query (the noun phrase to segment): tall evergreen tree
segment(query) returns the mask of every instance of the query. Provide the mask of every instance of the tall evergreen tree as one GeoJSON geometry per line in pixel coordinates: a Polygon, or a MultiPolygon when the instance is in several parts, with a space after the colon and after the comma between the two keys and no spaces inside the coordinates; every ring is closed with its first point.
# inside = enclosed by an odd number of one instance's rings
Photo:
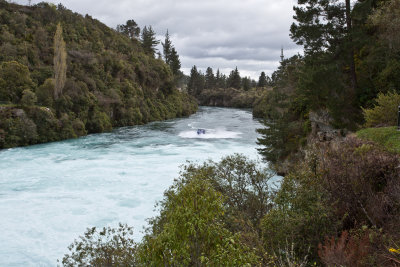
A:
{"type": "Polygon", "coordinates": [[[238,89],[242,88],[241,87],[241,78],[238,70],[236,66],[235,70],[232,70],[227,80],[227,86],[230,87],[238,89]]]}
{"type": "Polygon", "coordinates": [[[168,30],[167,31],[165,36],[165,40],[166,41],[162,42],[164,58],[164,61],[169,65],[171,58],[172,48],[172,44],[170,38],[170,36],[168,30]]]}
{"type": "Polygon", "coordinates": [[[215,80],[216,88],[226,88],[226,76],[223,74],[221,74],[219,69],[217,69],[217,74],[216,72],[215,80]]]}
{"type": "Polygon", "coordinates": [[[171,69],[171,70],[175,77],[177,77],[180,72],[181,64],[178,53],[174,47],[172,47],[171,52],[169,63],[168,63],[171,69]]]}
{"type": "Polygon", "coordinates": [[[258,85],[258,87],[266,87],[267,85],[267,79],[265,73],[266,72],[261,72],[261,74],[259,78],[258,85]]]}
{"type": "Polygon", "coordinates": [[[210,89],[216,88],[215,87],[215,77],[213,71],[214,70],[210,67],[209,66],[206,70],[205,77],[205,88],[210,89]]]}
{"type": "Polygon", "coordinates": [[[142,31],[142,36],[141,34],[142,40],[142,46],[145,52],[146,53],[150,55],[154,56],[154,55],[156,51],[156,47],[160,42],[160,41],[156,39],[154,30],[153,30],[152,26],[146,27],[148,26],[145,26],[142,31]]]}
{"type": "Polygon", "coordinates": [[[166,33],[164,42],[162,42],[164,58],[164,60],[170,68],[176,79],[178,75],[179,77],[181,64],[179,57],[179,56],[175,48],[172,44],[168,30],[167,29],[167,33],[166,33]]]}
{"type": "Polygon", "coordinates": [[[241,82],[243,90],[247,91],[250,90],[251,86],[251,81],[250,77],[243,77],[241,82]]]}
{"type": "Polygon", "coordinates": [[[198,71],[196,66],[193,66],[191,70],[191,73],[189,79],[188,86],[188,90],[189,94],[196,96],[200,95],[204,88],[205,83],[205,79],[203,74],[199,71],[198,71]]]}
{"type": "Polygon", "coordinates": [[[57,99],[61,96],[66,80],[67,62],[66,63],[67,55],[66,50],[65,43],[62,36],[62,28],[60,23],[58,23],[56,31],[54,38],[54,71],[55,79],[54,98],[57,99]]]}
{"type": "Polygon", "coordinates": [[[354,47],[352,33],[352,13],[350,0],[341,1],[333,0],[298,0],[299,6],[294,7],[296,15],[294,17],[298,23],[293,23],[290,30],[292,39],[299,45],[304,45],[304,49],[305,55],[311,55],[315,58],[322,53],[326,55],[326,52],[331,55],[331,59],[345,61],[349,70],[350,85],[354,95],[357,85],[357,78],[355,70],[354,55],[354,47]]]}

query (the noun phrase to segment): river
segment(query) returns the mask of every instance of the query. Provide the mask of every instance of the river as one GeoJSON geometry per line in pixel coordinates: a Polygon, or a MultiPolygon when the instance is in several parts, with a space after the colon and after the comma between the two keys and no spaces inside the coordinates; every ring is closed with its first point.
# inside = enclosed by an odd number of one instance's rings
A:
{"type": "Polygon", "coordinates": [[[135,231],[135,238],[139,241],[143,234],[143,228],[146,224],[146,219],[155,215],[154,206],[157,201],[162,199],[164,190],[172,184],[174,178],[178,177],[179,167],[187,161],[201,162],[208,159],[217,160],[224,156],[235,153],[242,153],[254,159],[258,158],[256,147],[257,134],[254,129],[261,127],[260,123],[252,118],[251,111],[235,109],[201,107],[197,113],[187,118],[151,123],[147,125],[119,128],[110,133],[96,134],[76,139],[0,151],[0,262],[0,266],[56,266],[59,259],[68,252],[67,247],[89,227],[115,226],[120,222],[133,226],[135,231]],[[199,128],[204,128],[207,133],[199,135],[195,132],[199,128]]]}

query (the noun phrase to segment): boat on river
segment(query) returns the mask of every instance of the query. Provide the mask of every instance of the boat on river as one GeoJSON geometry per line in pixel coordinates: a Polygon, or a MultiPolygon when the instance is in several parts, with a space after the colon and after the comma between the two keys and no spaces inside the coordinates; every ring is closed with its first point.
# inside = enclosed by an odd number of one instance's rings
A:
{"type": "Polygon", "coordinates": [[[198,129],[197,132],[198,135],[205,134],[206,133],[205,129],[198,129]]]}

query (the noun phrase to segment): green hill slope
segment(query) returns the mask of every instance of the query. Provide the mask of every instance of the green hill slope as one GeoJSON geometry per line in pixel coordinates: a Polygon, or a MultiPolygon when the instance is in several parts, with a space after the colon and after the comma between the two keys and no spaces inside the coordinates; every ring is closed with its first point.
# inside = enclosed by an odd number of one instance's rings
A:
{"type": "Polygon", "coordinates": [[[67,9],[61,5],[57,6],[44,3],[29,7],[12,4],[0,0],[0,148],[19,146],[71,138],[87,134],[108,131],[115,127],[141,124],[157,120],[186,116],[196,111],[197,105],[191,97],[175,89],[173,76],[169,67],[160,59],[156,59],[153,55],[145,53],[139,41],[119,33],[87,15],[84,17],[67,9]],[[66,45],[66,80],[59,97],[54,91],[55,86],[53,61],[54,57],[54,40],[57,24],[61,25],[63,39],[66,45]]]}

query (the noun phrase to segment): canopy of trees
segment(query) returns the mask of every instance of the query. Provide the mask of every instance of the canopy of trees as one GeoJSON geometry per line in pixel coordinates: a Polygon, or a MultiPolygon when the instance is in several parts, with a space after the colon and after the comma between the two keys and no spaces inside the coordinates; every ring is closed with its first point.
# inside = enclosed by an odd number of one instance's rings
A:
{"type": "MultiPolygon", "coordinates": [[[[194,99],[188,95],[175,89],[174,72],[179,72],[180,64],[167,65],[160,59],[154,58],[155,46],[158,42],[151,26],[145,27],[142,32],[142,41],[138,38],[140,30],[134,20],[128,20],[126,25],[119,25],[116,31],[87,15],[84,17],[67,9],[63,6],[44,3],[25,7],[0,0],[0,130],[2,134],[0,140],[0,148],[39,143],[77,137],[89,133],[108,131],[114,127],[141,124],[153,121],[189,115],[196,110],[197,105],[194,99]]],[[[174,48],[171,53],[172,57],[179,58],[174,48]]]]}

